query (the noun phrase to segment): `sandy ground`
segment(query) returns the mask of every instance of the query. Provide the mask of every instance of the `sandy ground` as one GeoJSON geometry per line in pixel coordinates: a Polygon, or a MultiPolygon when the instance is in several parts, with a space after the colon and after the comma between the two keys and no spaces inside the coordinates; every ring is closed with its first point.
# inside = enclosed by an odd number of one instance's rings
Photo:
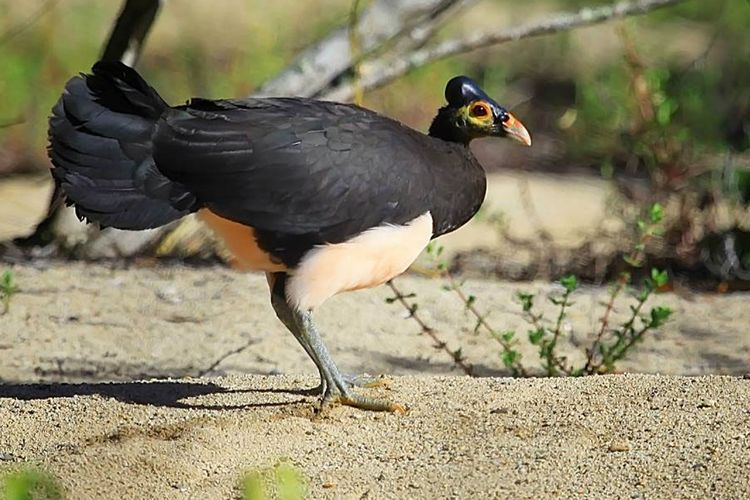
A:
{"type": "Polygon", "coordinates": [[[747,472],[750,461],[750,380],[725,377],[696,378],[628,375],[572,379],[476,379],[453,377],[394,377],[389,388],[378,393],[411,404],[407,415],[375,414],[339,407],[322,417],[313,417],[311,400],[293,390],[313,380],[299,377],[234,376],[229,378],[167,380],[117,384],[99,383],[44,386],[0,385],[0,468],[9,468],[22,461],[39,462],[60,478],[71,498],[194,498],[198,499],[231,498],[243,472],[285,458],[302,470],[312,498],[743,498],[750,496],[747,472]]]}
{"type": "MultiPolygon", "coordinates": [[[[460,346],[483,378],[462,377],[396,304],[386,304],[387,288],[342,295],[323,306],[318,318],[334,357],[345,372],[393,375],[388,387],[369,390],[410,406],[406,416],[374,414],[339,407],[323,418],[315,415],[317,399],[294,390],[314,385],[314,367],[272,314],[263,277],[237,273],[221,267],[195,268],[182,266],[130,267],[83,263],[40,263],[12,267],[21,291],[13,299],[9,313],[0,318],[0,470],[29,462],[39,464],[59,477],[72,498],[229,498],[243,472],[288,458],[308,479],[312,498],[541,498],[561,497],[738,498],[750,496],[746,475],[750,461],[750,380],[740,377],[612,376],[581,379],[504,379],[496,344],[485,335],[475,335],[460,303],[436,281],[407,275],[398,281],[403,290],[416,292],[422,315],[454,349],[460,346]],[[227,378],[186,378],[204,373],[227,378]],[[241,373],[285,374],[281,376],[248,376],[241,373]]],[[[749,371],[748,295],[736,294],[688,299],[668,294],[657,297],[678,310],[676,320],[642,344],[620,368],[630,371],[693,375],[715,373],[742,375],[749,371]]],[[[511,295],[520,288],[554,292],[549,284],[469,281],[465,287],[479,298],[478,306],[493,308],[490,320],[500,328],[524,328],[511,295]]],[[[585,333],[592,329],[604,290],[583,289],[564,328],[585,333]]],[[[562,348],[574,359],[586,335],[581,334],[562,348]]]]}

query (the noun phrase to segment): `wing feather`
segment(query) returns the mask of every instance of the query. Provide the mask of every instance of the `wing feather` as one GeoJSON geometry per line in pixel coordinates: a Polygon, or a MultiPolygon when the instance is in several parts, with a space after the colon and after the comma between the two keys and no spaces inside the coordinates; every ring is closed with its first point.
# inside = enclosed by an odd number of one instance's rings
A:
{"type": "Polygon", "coordinates": [[[304,235],[314,242],[340,242],[367,229],[385,223],[402,224],[429,210],[434,182],[430,164],[441,152],[436,149],[435,140],[370,111],[355,106],[290,98],[234,101],[215,101],[195,100],[162,116],[153,139],[155,164],[165,176],[186,186],[200,202],[221,216],[259,229],[289,236],[304,235]]]}

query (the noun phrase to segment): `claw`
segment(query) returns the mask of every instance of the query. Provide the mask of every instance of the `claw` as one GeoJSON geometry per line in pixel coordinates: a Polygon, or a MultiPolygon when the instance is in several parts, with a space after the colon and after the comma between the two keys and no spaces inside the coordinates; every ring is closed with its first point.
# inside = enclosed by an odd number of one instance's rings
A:
{"type": "Polygon", "coordinates": [[[390,411],[393,413],[400,415],[405,415],[408,411],[408,407],[399,403],[392,403],[390,411]]]}
{"type": "Polygon", "coordinates": [[[386,400],[373,399],[355,394],[351,393],[341,394],[333,394],[329,393],[324,396],[323,401],[323,406],[340,405],[349,406],[364,410],[375,411],[384,411],[404,415],[407,411],[406,406],[386,400]]]}

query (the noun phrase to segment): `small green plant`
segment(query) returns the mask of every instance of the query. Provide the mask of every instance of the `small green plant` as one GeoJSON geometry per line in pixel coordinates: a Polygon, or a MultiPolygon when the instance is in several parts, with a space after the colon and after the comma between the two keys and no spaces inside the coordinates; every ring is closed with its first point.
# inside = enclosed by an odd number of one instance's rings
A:
{"type": "Polygon", "coordinates": [[[3,306],[2,312],[0,312],[0,316],[5,314],[9,311],[11,299],[19,290],[15,283],[15,280],[12,271],[6,270],[0,277],[0,300],[3,306]]]}
{"type": "Polygon", "coordinates": [[[280,500],[301,500],[307,497],[305,480],[301,472],[295,466],[282,459],[273,466],[250,471],[242,478],[241,491],[243,500],[269,500],[273,498],[280,500]]]}
{"type": "Polygon", "coordinates": [[[553,326],[544,326],[544,316],[534,310],[534,294],[519,292],[517,297],[521,304],[524,317],[532,327],[528,332],[528,339],[531,344],[538,347],[538,354],[547,376],[557,376],[561,371],[566,374],[570,374],[570,370],[565,366],[565,359],[558,356],[556,348],[561,335],[566,311],[572,305],[571,296],[578,287],[577,277],[571,275],[561,278],[560,283],[565,291],[558,296],[550,296],[548,300],[560,308],[553,326]]]}
{"type": "Polygon", "coordinates": [[[522,306],[524,317],[532,327],[527,333],[529,342],[538,347],[539,357],[546,375],[550,376],[567,375],[575,376],[614,372],[616,363],[624,358],[635,345],[644,338],[645,334],[664,325],[673,312],[669,307],[658,305],[645,312],[644,307],[649,298],[661,287],[668,283],[668,272],[653,268],[650,277],[645,279],[641,287],[633,290],[634,304],[630,305],[630,313],[624,322],[612,328],[608,328],[609,317],[614,307],[614,303],[630,282],[629,273],[623,273],[623,277],[611,286],[610,299],[599,330],[591,346],[586,349],[586,363],[580,367],[569,365],[565,357],[559,355],[556,348],[562,332],[562,323],[567,309],[574,303],[569,299],[578,286],[575,276],[569,276],[561,279],[560,283],[564,290],[560,295],[548,297],[550,301],[559,307],[555,322],[546,322],[542,313],[535,312],[534,294],[519,292],[517,297],[522,306]]]}
{"type": "Polygon", "coordinates": [[[23,469],[6,473],[0,481],[0,497],[4,500],[58,500],[63,498],[62,489],[52,475],[44,471],[33,468],[25,468],[23,469]]]}
{"type": "MultiPolygon", "coordinates": [[[[568,309],[573,303],[570,298],[579,286],[576,276],[566,276],[561,279],[562,293],[548,298],[559,310],[553,323],[545,321],[543,314],[536,311],[534,294],[520,292],[517,296],[522,308],[522,315],[531,326],[527,333],[529,342],[537,347],[543,370],[548,376],[567,375],[579,376],[589,374],[614,372],[616,363],[624,358],[635,345],[642,340],[647,333],[664,325],[674,312],[667,306],[658,305],[645,312],[644,308],[649,298],[661,288],[667,285],[669,278],[666,271],[653,268],[640,287],[633,289],[631,272],[623,272],[610,287],[609,298],[592,344],[586,351],[586,363],[580,367],[571,366],[557,351],[558,341],[562,333],[562,325],[568,309]],[[624,322],[614,327],[609,326],[617,299],[630,287],[635,303],[630,305],[630,313],[624,322]]],[[[664,215],[663,207],[658,203],[651,206],[646,217],[636,221],[639,237],[631,250],[623,259],[631,268],[641,268],[645,259],[645,249],[648,241],[663,234],[660,224],[664,215]]]]}
{"type": "MultiPolygon", "coordinates": [[[[559,354],[558,345],[563,336],[573,334],[564,331],[564,321],[570,308],[574,305],[573,297],[579,286],[577,277],[573,275],[566,276],[560,279],[561,292],[549,296],[548,300],[557,307],[557,313],[550,322],[537,307],[535,293],[517,292],[516,297],[521,306],[521,315],[530,326],[526,337],[529,343],[537,348],[538,356],[544,374],[548,376],[568,375],[573,376],[613,372],[616,366],[647,333],[664,325],[672,315],[672,309],[663,305],[658,305],[646,310],[646,302],[660,289],[667,285],[669,278],[666,271],[653,268],[640,286],[633,287],[631,273],[623,271],[611,285],[604,313],[594,333],[594,340],[586,350],[585,363],[581,366],[572,366],[565,357],[559,354]],[[630,313],[620,325],[611,326],[611,317],[617,301],[627,289],[631,291],[634,303],[630,305],[630,313]]],[[[440,258],[444,248],[431,243],[425,251],[433,260],[438,274],[446,279],[444,289],[454,292],[464,305],[465,310],[475,317],[474,332],[485,330],[500,346],[500,357],[505,367],[515,376],[530,376],[530,370],[523,362],[521,354],[517,348],[520,341],[514,330],[497,331],[487,320],[487,316],[478,309],[476,296],[466,293],[463,284],[450,273],[446,264],[440,258]]],[[[644,265],[646,244],[652,239],[664,235],[660,225],[664,216],[664,208],[658,203],[651,206],[645,216],[636,222],[638,237],[631,250],[622,258],[633,270],[644,265]]],[[[406,302],[414,294],[404,295],[391,283],[391,287],[396,293],[396,297],[387,299],[389,303],[398,301],[409,310],[410,314],[431,337],[436,340],[436,347],[445,351],[453,358],[454,364],[472,376],[471,366],[463,356],[461,348],[453,350],[437,338],[433,329],[424,323],[416,314],[418,304],[406,302]]]]}
{"type": "MultiPolygon", "coordinates": [[[[634,294],[636,302],[631,308],[631,314],[627,321],[618,328],[610,329],[611,337],[615,340],[607,342],[604,338],[609,328],[610,317],[617,299],[630,285],[632,281],[631,273],[626,271],[621,273],[616,281],[610,285],[609,298],[592,346],[587,351],[587,360],[582,370],[574,374],[581,374],[604,371],[609,372],[614,371],[614,363],[623,358],[630,348],[634,346],[649,331],[660,327],[668,320],[672,313],[671,309],[665,306],[654,306],[646,317],[642,313],[643,307],[648,299],[661,288],[667,285],[669,279],[667,271],[652,268],[650,276],[645,279],[640,290],[634,294]],[[639,317],[642,323],[640,328],[636,328],[636,321],[639,317]]],[[[653,238],[663,236],[663,230],[660,225],[664,216],[663,206],[655,202],[649,209],[647,216],[637,221],[639,236],[630,253],[622,259],[633,268],[639,268],[643,266],[645,258],[645,249],[647,242],[653,238]]]]}

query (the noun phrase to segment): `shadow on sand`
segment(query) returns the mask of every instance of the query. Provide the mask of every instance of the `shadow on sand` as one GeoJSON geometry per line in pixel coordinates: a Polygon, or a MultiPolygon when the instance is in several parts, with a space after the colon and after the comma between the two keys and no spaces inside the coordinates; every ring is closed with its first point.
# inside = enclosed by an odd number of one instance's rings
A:
{"type": "Polygon", "coordinates": [[[126,403],[184,409],[224,410],[292,405],[309,401],[305,398],[298,398],[285,401],[259,402],[238,405],[224,404],[214,404],[186,403],[181,400],[219,394],[252,393],[286,394],[301,396],[314,395],[314,389],[278,388],[246,389],[231,389],[209,382],[205,383],[186,381],[135,381],[131,382],[58,383],[0,383],[0,398],[9,398],[24,401],[99,395],[126,403]]]}

